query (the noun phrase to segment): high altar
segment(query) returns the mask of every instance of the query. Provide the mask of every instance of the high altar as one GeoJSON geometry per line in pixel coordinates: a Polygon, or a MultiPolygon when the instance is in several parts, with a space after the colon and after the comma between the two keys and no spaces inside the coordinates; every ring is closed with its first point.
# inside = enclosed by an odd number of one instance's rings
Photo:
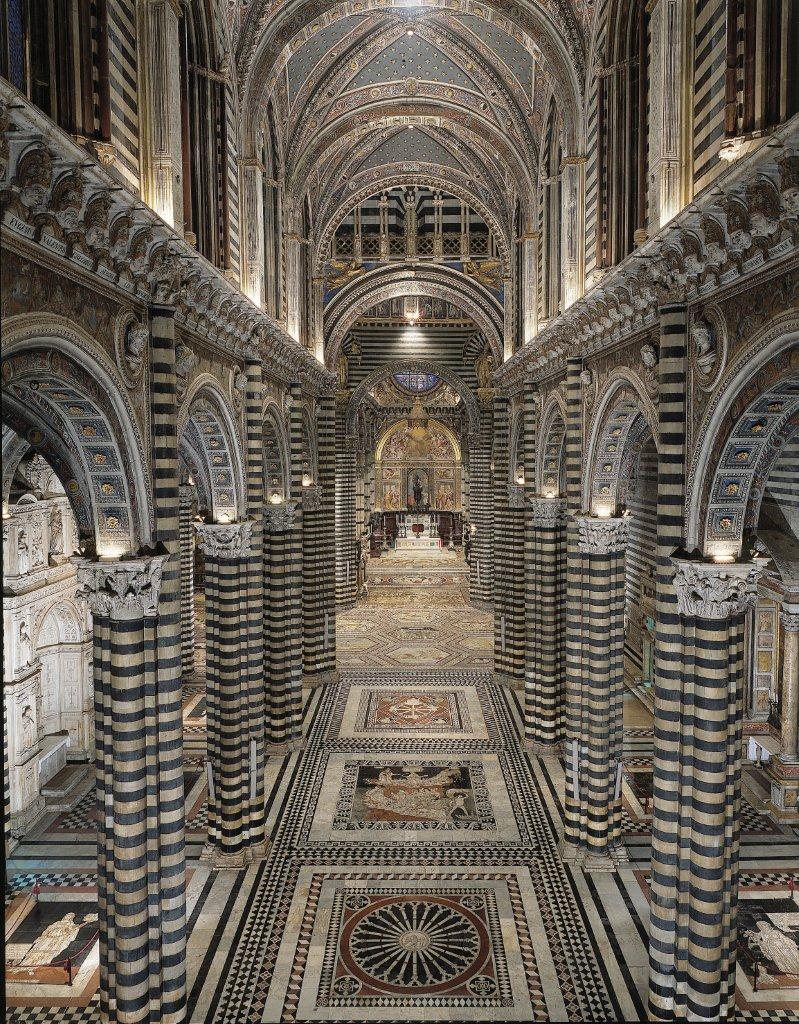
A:
{"type": "Polygon", "coordinates": [[[407,550],[434,549],[440,547],[440,543],[435,523],[429,514],[421,514],[407,513],[405,517],[405,535],[397,537],[396,546],[398,550],[407,550]]]}

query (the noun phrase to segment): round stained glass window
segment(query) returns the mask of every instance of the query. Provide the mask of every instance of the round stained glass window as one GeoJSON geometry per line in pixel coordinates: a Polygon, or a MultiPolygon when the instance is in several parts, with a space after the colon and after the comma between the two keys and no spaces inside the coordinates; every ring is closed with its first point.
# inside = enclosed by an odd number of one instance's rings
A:
{"type": "Polygon", "coordinates": [[[413,394],[423,394],[431,391],[440,383],[440,378],[437,374],[418,371],[402,371],[394,374],[394,379],[397,385],[404,390],[413,394]]]}

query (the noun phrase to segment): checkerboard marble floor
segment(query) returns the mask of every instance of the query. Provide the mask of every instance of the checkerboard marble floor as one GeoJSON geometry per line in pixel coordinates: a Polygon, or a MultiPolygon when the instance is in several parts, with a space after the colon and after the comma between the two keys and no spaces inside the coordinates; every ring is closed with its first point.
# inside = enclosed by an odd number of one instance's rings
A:
{"type": "MultiPolygon", "coordinates": [[[[186,770],[188,802],[188,1019],[196,1024],[253,1024],[257,1022],[520,1021],[638,1021],[646,1015],[649,826],[647,800],[651,755],[630,755],[624,785],[625,837],[632,861],[611,874],[590,875],[563,865],[556,850],[562,829],[564,773],[559,757],[533,758],[520,746],[521,696],[496,684],[488,668],[456,666],[419,668],[351,667],[335,685],[305,693],[305,749],[268,760],[266,787],[270,848],[266,860],[240,872],[213,872],[198,860],[203,838],[204,783],[200,760],[189,759],[186,770]]],[[[799,1021],[799,980],[775,960],[770,935],[799,936],[799,842],[794,831],[771,826],[751,807],[744,819],[738,984],[740,1019],[750,1021],[799,1021]]],[[[15,852],[7,901],[7,933],[20,950],[36,922],[29,914],[32,886],[77,900],[88,930],[95,891],[93,817],[90,803],[49,819],[15,852]]],[[[6,1019],[13,1022],[99,1021],[89,959],[71,1005],[13,985],[6,1019]]],[[[197,690],[187,693],[187,716],[202,713],[197,690]]],[[[633,728],[628,742],[634,746],[648,729],[633,728]]]]}

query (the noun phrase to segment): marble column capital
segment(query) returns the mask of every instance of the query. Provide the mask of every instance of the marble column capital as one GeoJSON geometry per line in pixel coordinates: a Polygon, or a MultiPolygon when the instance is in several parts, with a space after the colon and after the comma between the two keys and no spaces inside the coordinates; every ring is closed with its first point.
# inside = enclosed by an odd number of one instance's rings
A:
{"type": "Polygon", "coordinates": [[[508,485],[508,502],[509,508],[516,509],[520,509],[524,507],[525,488],[523,484],[512,483],[508,485]]]}
{"type": "Polygon", "coordinates": [[[567,514],[567,503],[565,499],[555,497],[551,498],[540,496],[532,496],[528,503],[531,511],[535,526],[552,528],[560,522],[564,522],[567,514]]]}
{"type": "Polygon", "coordinates": [[[793,633],[799,632],[799,612],[790,611],[782,609],[780,613],[780,617],[783,628],[786,632],[793,633]]]}
{"type": "Polygon", "coordinates": [[[133,558],[110,562],[79,558],[73,559],[77,572],[79,594],[87,600],[93,614],[119,620],[132,620],[153,617],[157,614],[158,601],[162,582],[163,566],[168,558],[167,554],[142,558],[133,558]]]}
{"type": "Polygon", "coordinates": [[[253,554],[252,543],[253,522],[248,520],[243,522],[229,523],[197,523],[195,527],[199,546],[205,556],[217,559],[241,559],[253,554]]]}
{"type": "Polygon", "coordinates": [[[197,491],[195,486],[191,484],[181,484],[179,487],[179,503],[181,508],[190,508],[197,500],[197,491]]]}
{"type": "Polygon", "coordinates": [[[680,615],[721,620],[744,612],[756,604],[758,583],[768,561],[761,559],[740,563],[721,563],[672,558],[675,569],[674,583],[680,615]]]}
{"type": "Polygon", "coordinates": [[[287,532],[292,529],[295,519],[296,503],[292,502],[266,506],[264,510],[264,528],[274,533],[287,532]]]}
{"type": "Polygon", "coordinates": [[[321,507],[322,494],[320,485],[303,486],[302,493],[302,503],[303,511],[319,511],[321,507]]]}
{"type": "Polygon", "coordinates": [[[631,516],[611,517],[589,516],[576,516],[575,520],[579,533],[578,545],[580,553],[601,555],[619,551],[625,548],[628,542],[631,516]]]}

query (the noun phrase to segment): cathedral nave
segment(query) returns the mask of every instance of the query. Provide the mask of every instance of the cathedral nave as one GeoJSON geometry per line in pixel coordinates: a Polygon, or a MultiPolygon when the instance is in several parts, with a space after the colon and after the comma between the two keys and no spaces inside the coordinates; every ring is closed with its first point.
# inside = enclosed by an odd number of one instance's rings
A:
{"type": "Polygon", "coordinates": [[[7,1024],[387,1024],[392,1021],[625,1021],[787,1024],[799,1015],[799,12],[787,0],[119,0],[0,0],[0,367],[2,427],[5,983],[7,1024]]]}

